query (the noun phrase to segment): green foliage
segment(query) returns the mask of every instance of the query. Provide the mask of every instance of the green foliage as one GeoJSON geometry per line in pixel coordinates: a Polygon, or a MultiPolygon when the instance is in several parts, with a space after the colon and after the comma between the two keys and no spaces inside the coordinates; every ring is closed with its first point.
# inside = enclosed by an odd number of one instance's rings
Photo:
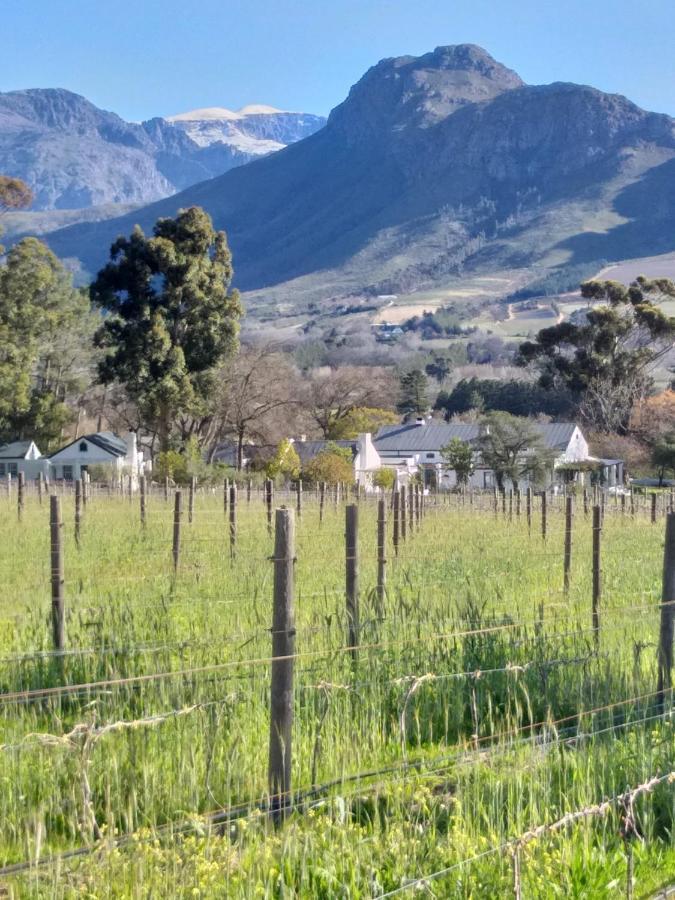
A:
{"type": "Polygon", "coordinates": [[[483,412],[503,411],[520,416],[529,416],[542,413],[556,417],[564,416],[570,411],[571,399],[565,391],[552,392],[535,383],[515,380],[500,381],[495,379],[481,379],[474,377],[460,380],[450,392],[441,391],[438,396],[434,408],[443,411],[446,419],[476,409],[483,412]]]}
{"type": "Polygon", "coordinates": [[[216,368],[235,351],[239,319],[241,311],[237,292],[230,290],[233,272],[231,255],[224,232],[216,232],[209,217],[201,208],[183,209],[175,219],[160,219],[155,226],[153,238],[147,238],[138,227],[129,238],[120,237],[111,248],[111,261],[99,273],[91,289],[92,301],[109,314],[97,334],[98,345],[107,351],[99,366],[99,377],[103,383],[120,382],[138,405],[147,422],[155,424],[159,431],[162,450],[168,450],[172,426],[178,416],[204,414],[214,393],[216,368]]]}
{"type": "Polygon", "coordinates": [[[441,454],[447,467],[455,472],[458,485],[466,485],[474,470],[473,451],[471,445],[464,441],[458,438],[452,438],[450,442],[441,449],[441,454]]]}
{"type": "Polygon", "coordinates": [[[582,295],[592,303],[580,325],[569,321],[541,330],[535,341],[521,344],[517,361],[522,365],[534,364],[538,370],[540,385],[549,390],[566,390],[577,400],[588,421],[600,430],[625,432],[628,428],[631,409],[638,400],[645,398],[653,384],[649,368],[672,347],[675,336],[675,318],[665,315],[658,305],[662,299],[675,297],[675,283],[665,278],[650,279],[640,276],[627,287],[615,281],[589,281],[581,285],[582,295]]]}
{"type": "Polygon", "coordinates": [[[363,433],[376,434],[384,425],[395,424],[399,422],[399,416],[395,413],[386,409],[363,407],[356,407],[350,411],[341,419],[335,422],[330,431],[330,437],[335,440],[352,439],[363,433]]]}
{"type": "Polygon", "coordinates": [[[30,437],[41,443],[44,450],[57,438],[72,416],[67,401],[80,389],[89,361],[93,321],[86,298],[72,287],[72,278],[52,252],[36,238],[26,238],[11,248],[0,270],[0,439],[30,437]]]}
{"type": "Polygon", "coordinates": [[[8,176],[0,175],[0,213],[22,209],[29,207],[33,200],[33,194],[29,187],[20,179],[8,176]]]}
{"type": "Polygon", "coordinates": [[[420,369],[414,369],[400,376],[400,396],[397,408],[400,413],[407,416],[415,415],[420,416],[427,412],[429,407],[428,390],[428,381],[426,376],[420,369]]]}
{"type": "Polygon", "coordinates": [[[390,467],[381,467],[374,473],[373,482],[374,486],[386,490],[392,489],[396,480],[396,473],[394,469],[390,467]]]}
{"type": "Polygon", "coordinates": [[[266,470],[268,477],[275,478],[282,476],[286,479],[294,480],[300,476],[301,468],[301,462],[297,452],[290,440],[284,439],[279,443],[274,457],[267,463],[266,470]]]}
{"type": "Polygon", "coordinates": [[[317,484],[323,482],[332,485],[340,483],[354,484],[354,472],[352,449],[341,447],[329,441],[326,447],[303,467],[302,475],[304,480],[317,484]]]}
{"type": "Polygon", "coordinates": [[[555,457],[554,453],[546,449],[540,432],[532,421],[502,412],[493,412],[486,415],[483,420],[483,432],[478,440],[478,444],[483,464],[494,471],[499,489],[504,490],[506,478],[510,480],[515,489],[524,477],[536,483],[543,479],[547,470],[552,467],[555,457]]]}
{"type": "Polygon", "coordinates": [[[670,471],[675,473],[675,432],[671,431],[662,436],[657,440],[652,449],[651,460],[652,464],[657,468],[659,477],[660,485],[663,482],[666,472],[670,471]]]}

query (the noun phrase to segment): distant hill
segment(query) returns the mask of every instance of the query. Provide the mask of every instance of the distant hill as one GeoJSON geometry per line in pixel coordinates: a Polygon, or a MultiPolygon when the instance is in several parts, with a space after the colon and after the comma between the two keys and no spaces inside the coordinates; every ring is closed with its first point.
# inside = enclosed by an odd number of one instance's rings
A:
{"type": "Polygon", "coordinates": [[[318,130],[326,121],[321,117],[300,113],[287,113],[262,106],[248,107],[238,113],[217,109],[222,118],[214,117],[213,110],[197,111],[167,119],[155,118],[140,124],[126,122],[114,113],[103,111],[83,97],[63,89],[36,89],[0,93],[0,173],[23,178],[35,192],[34,210],[72,210],[110,204],[141,204],[151,202],[279,149],[318,130]]]}
{"type": "Polygon", "coordinates": [[[228,233],[234,254],[237,283],[244,289],[260,291],[275,286],[275,295],[336,297],[355,292],[387,294],[420,289],[463,274],[535,266],[538,272],[600,260],[613,261],[675,250],[675,119],[644,111],[625,98],[575,84],[528,85],[478,46],[440,47],[424,56],[383,60],[366,73],[318,132],[276,153],[111,221],[73,226],[51,234],[48,241],[59,255],[79,258],[90,273],[102,265],[112,239],[139,223],[149,232],[155,220],[190,205],[203,205],[228,233]]]}

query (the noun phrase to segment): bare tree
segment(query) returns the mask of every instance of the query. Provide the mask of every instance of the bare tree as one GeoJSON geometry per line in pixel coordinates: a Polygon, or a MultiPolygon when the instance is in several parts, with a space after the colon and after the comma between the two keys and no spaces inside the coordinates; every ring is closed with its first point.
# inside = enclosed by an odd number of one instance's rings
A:
{"type": "Polygon", "coordinates": [[[309,392],[308,407],[312,418],[321,431],[324,438],[331,438],[336,425],[358,407],[374,407],[392,409],[398,397],[398,382],[391,369],[349,366],[341,368],[317,370],[310,375],[308,383],[309,392]]]}

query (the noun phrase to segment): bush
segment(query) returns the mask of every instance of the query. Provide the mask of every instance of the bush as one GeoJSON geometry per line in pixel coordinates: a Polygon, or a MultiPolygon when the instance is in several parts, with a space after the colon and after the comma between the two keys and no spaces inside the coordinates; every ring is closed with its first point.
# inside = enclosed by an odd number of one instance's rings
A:
{"type": "Polygon", "coordinates": [[[389,490],[393,488],[396,478],[396,472],[391,468],[384,467],[377,470],[374,476],[373,481],[374,486],[385,490],[389,490]]]}
{"type": "Polygon", "coordinates": [[[305,465],[302,475],[304,480],[314,483],[324,482],[333,485],[339,483],[354,484],[354,473],[353,462],[350,451],[347,451],[348,459],[342,449],[338,447],[332,450],[329,444],[326,449],[322,451],[313,459],[305,465]]]}

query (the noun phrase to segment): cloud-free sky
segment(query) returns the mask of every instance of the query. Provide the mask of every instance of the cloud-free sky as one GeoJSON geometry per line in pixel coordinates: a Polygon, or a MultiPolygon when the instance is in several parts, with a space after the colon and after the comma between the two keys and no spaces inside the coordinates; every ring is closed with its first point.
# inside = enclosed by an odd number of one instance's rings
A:
{"type": "Polygon", "coordinates": [[[427,52],[440,44],[478,43],[530,83],[575,81],[624,94],[645,108],[675,115],[675,7],[673,0],[180,0],[6,0],[0,3],[0,24],[3,35],[0,62],[0,91],[32,87],[64,87],[85,95],[98,105],[134,121],[211,105],[237,108],[252,102],[286,108],[327,114],[368,67],[384,57],[427,52]]]}

